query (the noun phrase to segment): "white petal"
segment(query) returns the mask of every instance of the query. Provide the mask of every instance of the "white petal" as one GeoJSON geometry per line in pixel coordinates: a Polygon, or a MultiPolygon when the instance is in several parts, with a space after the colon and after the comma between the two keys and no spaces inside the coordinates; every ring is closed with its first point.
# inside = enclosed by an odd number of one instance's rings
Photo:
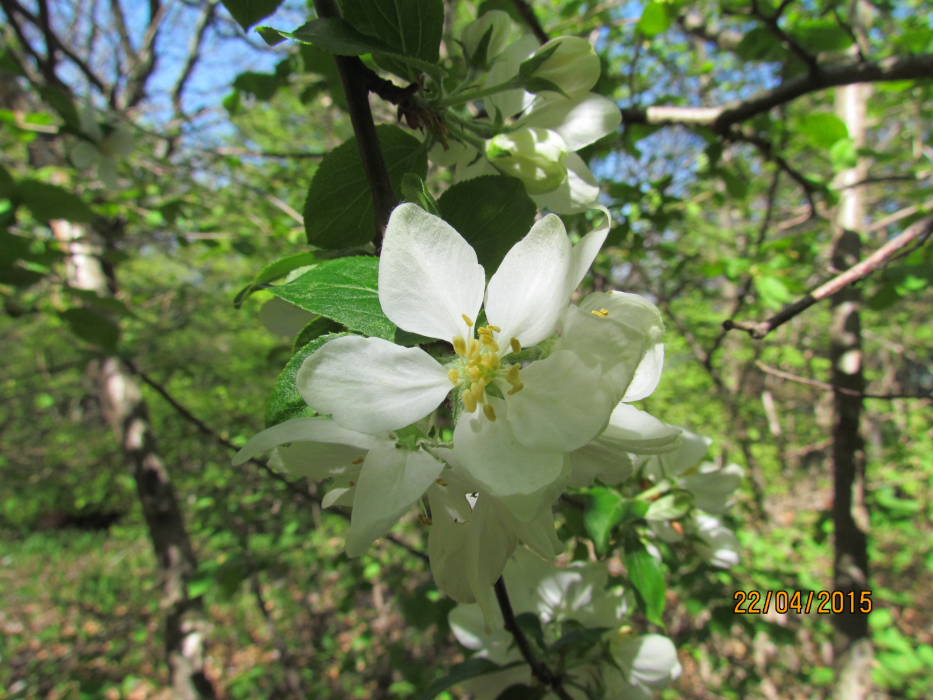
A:
{"type": "Polygon", "coordinates": [[[247,443],[233,458],[233,465],[242,464],[253,457],[280,445],[295,442],[312,442],[335,443],[354,446],[362,450],[372,449],[379,444],[384,438],[347,429],[326,418],[294,418],[260,432],[252,438],[247,443]]]}
{"type": "Polygon", "coordinates": [[[550,92],[539,94],[531,106],[527,115],[520,121],[521,125],[546,128],[557,132],[563,139],[569,149],[575,151],[615,131],[621,123],[621,111],[613,101],[599,95],[590,93],[580,98],[569,98],[550,92]]]}
{"type": "Polygon", "coordinates": [[[735,534],[717,518],[696,511],[694,519],[700,537],[704,542],[707,553],[710,558],[710,563],[721,568],[728,568],[737,564],[740,560],[740,544],[735,534]]]}
{"type": "Polygon", "coordinates": [[[603,443],[598,438],[583,447],[572,452],[569,456],[572,470],[569,485],[576,487],[586,487],[590,485],[598,478],[605,484],[614,485],[630,477],[634,470],[634,464],[629,454],[614,447],[603,443]]]}
{"type": "Polygon", "coordinates": [[[580,213],[596,206],[599,194],[599,186],[593,174],[583,160],[576,153],[571,151],[566,156],[565,163],[568,169],[567,178],[559,187],[550,192],[530,196],[538,206],[560,214],[580,213]]]}
{"type": "MultiPolygon", "coordinates": [[[[551,490],[560,485],[566,471],[564,455],[558,452],[530,449],[516,441],[508,425],[501,419],[492,422],[481,416],[474,416],[464,412],[458,420],[454,435],[454,444],[465,471],[493,496],[506,502],[517,519],[527,522],[538,516],[543,506],[553,501],[551,490]]],[[[499,416],[506,412],[502,401],[491,400],[499,416]]]]}
{"type": "Polygon", "coordinates": [[[527,235],[510,249],[489,282],[485,308],[488,321],[502,328],[499,336],[504,347],[513,336],[525,347],[534,345],[553,333],[560,315],[567,305],[566,282],[570,267],[571,247],[563,223],[555,215],[548,215],[535,223],[527,235]]]}
{"type": "MultiPolygon", "coordinates": [[[[491,66],[483,86],[490,87],[503,83],[517,75],[520,64],[533,53],[538,46],[537,40],[531,34],[524,34],[521,39],[513,43],[500,54],[491,66]]],[[[487,112],[491,117],[495,115],[495,110],[499,110],[503,118],[508,118],[519,112],[533,101],[534,95],[518,88],[492,95],[483,100],[488,104],[487,112]]]]}
{"type": "Polygon", "coordinates": [[[682,430],[681,438],[674,451],[652,456],[644,465],[644,473],[651,478],[671,478],[678,475],[700,463],[712,443],[710,439],[693,433],[686,430],[682,430]]]}
{"type": "Polygon", "coordinates": [[[350,528],[347,537],[347,554],[352,557],[361,555],[376,538],[382,536],[412,504],[416,502],[439,475],[444,465],[423,451],[408,451],[389,445],[370,451],[365,460],[356,487],[350,528]]]}
{"type": "Polygon", "coordinates": [[[660,381],[663,369],[665,349],[663,343],[655,343],[647,351],[638,366],[622,400],[628,402],[642,400],[653,393],[660,381]]]}
{"type": "Polygon", "coordinates": [[[659,690],[680,676],[682,670],[673,643],[665,636],[650,634],[634,638],[622,639],[612,645],[612,652],[619,665],[625,670],[630,683],[648,689],[659,690]]]}
{"type": "Polygon", "coordinates": [[[558,351],[543,360],[533,362],[522,369],[520,376],[524,388],[505,399],[508,405],[507,421],[517,441],[533,449],[567,452],[583,446],[602,432],[607,424],[614,405],[612,397],[607,391],[599,368],[585,366],[576,355],[568,351],[558,351]]]}
{"type": "Polygon", "coordinates": [[[568,297],[580,283],[591,265],[595,259],[607,236],[611,226],[611,215],[606,207],[598,207],[605,217],[601,226],[584,236],[571,250],[571,265],[568,273],[567,288],[568,297]]]}
{"type": "Polygon", "coordinates": [[[640,454],[650,454],[667,451],[673,448],[682,432],[681,428],[667,424],[645,412],[621,402],[614,408],[607,429],[596,439],[605,444],[614,446],[621,451],[632,452],[640,454]]]}
{"type": "Polygon", "coordinates": [[[362,462],[367,450],[341,444],[317,442],[295,442],[288,446],[278,447],[278,454],[286,471],[296,476],[301,476],[314,480],[321,480],[345,471],[347,466],[362,462]]]}
{"type": "Polygon", "coordinates": [[[380,338],[364,338],[356,335],[337,338],[328,342],[304,361],[296,376],[296,385],[303,398],[316,412],[333,414],[334,420],[346,427],[364,432],[374,433],[397,429],[412,423],[427,415],[438,406],[452,387],[445,369],[420,348],[403,348],[380,338]]]}
{"type": "Polygon", "coordinates": [[[745,473],[739,465],[730,464],[719,470],[713,464],[704,464],[698,473],[683,478],[681,482],[682,487],[691,492],[694,496],[696,506],[706,512],[718,515],[724,512],[733,493],[741,484],[745,473]]]}
{"type": "Polygon", "coordinates": [[[459,233],[443,220],[409,202],[394,208],[387,225],[379,265],[379,299],[385,315],[399,327],[410,332],[449,341],[466,333],[467,327],[462,318],[464,314],[475,320],[481,306],[485,284],[485,275],[473,249],[459,233]]]}

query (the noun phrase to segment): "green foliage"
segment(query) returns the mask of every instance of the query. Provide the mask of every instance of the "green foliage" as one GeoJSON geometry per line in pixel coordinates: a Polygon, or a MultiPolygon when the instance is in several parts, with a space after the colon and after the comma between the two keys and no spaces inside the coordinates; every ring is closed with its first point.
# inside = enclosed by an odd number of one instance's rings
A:
{"type": "Polygon", "coordinates": [[[18,181],[12,196],[28,209],[37,220],[48,221],[55,219],[62,219],[74,222],[90,222],[95,215],[79,196],[61,187],[31,179],[18,181]]]}
{"type": "Polygon", "coordinates": [[[487,659],[474,657],[452,667],[445,676],[433,682],[423,693],[418,696],[419,700],[431,700],[436,697],[442,692],[464,681],[517,666],[524,662],[519,661],[500,666],[487,659]]]}
{"type": "Polygon", "coordinates": [[[244,31],[248,31],[252,26],[275,12],[282,3],[282,0],[223,0],[224,5],[244,31]]]}
{"type": "MultiPolygon", "coordinates": [[[[304,209],[305,224],[308,242],[316,246],[333,249],[361,246],[373,239],[374,223],[374,208],[355,137],[330,152],[321,162],[311,183],[304,209]]],[[[376,128],[384,159],[394,188],[398,191],[403,175],[409,172],[424,178],[427,169],[426,156],[422,143],[397,127],[384,125],[376,128]]]]}
{"type": "Polygon", "coordinates": [[[92,309],[83,307],[66,309],[59,314],[66,323],[72,332],[78,337],[105,351],[111,352],[115,351],[119,338],[119,327],[111,320],[92,309]]]}
{"type": "Polygon", "coordinates": [[[266,407],[266,427],[271,426],[296,417],[310,416],[314,414],[299,393],[295,384],[295,377],[305,359],[330,340],[344,334],[327,334],[313,339],[296,351],[290,359],[276,381],[266,407]]]}
{"type": "Polygon", "coordinates": [[[666,589],[665,577],[660,564],[647,550],[642,542],[634,534],[630,533],[625,538],[623,559],[628,572],[628,579],[637,592],[647,618],[656,624],[663,625],[663,614],[666,601],[665,597],[666,589]]]}
{"type": "Polygon", "coordinates": [[[523,185],[518,179],[499,175],[489,175],[468,180],[454,185],[447,189],[437,202],[442,217],[458,231],[473,247],[488,276],[494,273],[502,259],[512,246],[528,233],[534,220],[535,206],[526,193],[523,185]]]}
{"type": "Polygon", "coordinates": [[[593,541],[598,553],[603,555],[608,549],[609,541],[616,528],[632,523],[644,517],[650,507],[645,502],[626,498],[613,489],[605,487],[595,487],[587,490],[587,501],[583,513],[583,522],[587,534],[593,541]]]}
{"type": "Polygon", "coordinates": [[[366,335],[390,339],[394,336],[395,326],[385,317],[378,300],[377,278],[378,274],[378,259],[371,257],[350,257],[321,262],[290,282],[269,288],[272,293],[294,305],[342,324],[350,330],[358,331],[366,335]]]}

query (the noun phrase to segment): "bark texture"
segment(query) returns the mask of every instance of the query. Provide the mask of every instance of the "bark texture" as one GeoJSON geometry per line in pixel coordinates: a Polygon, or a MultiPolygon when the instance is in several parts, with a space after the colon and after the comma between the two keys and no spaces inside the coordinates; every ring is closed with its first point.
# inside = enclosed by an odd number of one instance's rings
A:
{"type": "MultiPolygon", "coordinates": [[[[160,570],[161,588],[160,607],[164,616],[164,640],[174,696],[180,700],[197,700],[217,697],[214,688],[204,669],[204,639],[206,626],[200,598],[189,598],[186,585],[198,566],[170,476],[158,452],[156,441],[151,429],[147,406],[137,383],[126,365],[118,357],[107,357],[93,362],[89,369],[96,383],[102,410],[121,446],[132,472],[150,537],[160,570]]],[[[52,221],[53,231],[68,254],[68,280],[72,286],[108,296],[115,292],[116,280],[102,265],[102,244],[93,232],[82,226],[63,221],[52,221]]]]}
{"type": "MultiPolygon", "coordinates": [[[[868,539],[869,519],[866,501],[866,462],[864,444],[860,431],[864,384],[860,311],[861,293],[857,286],[851,284],[832,296],[831,346],[830,351],[833,393],[832,452],[833,484],[834,560],[833,589],[853,596],[857,607],[861,592],[869,590],[868,539]]],[[[840,700],[860,700],[868,697],[871,691],[872,648],[867,614],[849,611],[834,616],[834,663],[836,671],[835,699],[840,700]]],[[[868,165],[863,158],[856,166],[841,173],[837,184],[842,187],[831,258],[834,269],[845,270],[861,259],[861,233],[865,227],[865,205],[863,188],[850,186],[865,179],[868,165]]],[[[845,122],[857,148],[865,144],[866,110],[871,89],[866,83],[838,88],[836,103],[837,114],[845,122]]]]}

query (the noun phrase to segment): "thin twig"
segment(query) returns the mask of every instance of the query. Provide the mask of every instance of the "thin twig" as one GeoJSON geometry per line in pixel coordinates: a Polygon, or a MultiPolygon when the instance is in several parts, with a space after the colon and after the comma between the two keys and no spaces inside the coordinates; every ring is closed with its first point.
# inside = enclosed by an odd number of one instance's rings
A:
{"type": "Polygon", "coordinates": [[[530,3],[526,0],[513,0],[513,4],[517,11],[528,25],[532,32],[541,44],[546,43],[550,38],[548,34],[543,28],[530,3]]]}
{"type": "Polygon", "coordinates": [[[562,678],[536,657],[524,633],[517,623],[504,580],[501,576],[494,584],[496,598],[503,617],[505,629],[512,635],[521,654],[530,667],[534,677],[547,686],[560,698],[570,700],[570,697],[564,689],[562,683],[562,678]]]}
{"type": "Polygon", "coordinates": [[[879,394],[867,392],[862,392],[845,387],[836,386],[829,383],[796,375],[767,365],[760,361],[756,361],[755,365],[763,372],[786,380],[818,388],[825,391],[832,391],[851,396],[862,398],[891,400],[898,399],[933,399],[933,394],[913,394],[899,393],[879,394]]]}
{"type": "Polygon", "coordinates": [[[765,321],[758,322],[752,321],[744,322],[728,319],[722,323],[725,330],[739,329],[747,332],[755,339],[761,339],[820,300],[830,297],[846,287],[862,279],[886,264],[899,252],[915,241],[920,245],[933,234],[933,216],[928,216],[914,224],[901,234],[884,245],[867,258],[821,285],[815,290],[785,307],[765,321]]]}

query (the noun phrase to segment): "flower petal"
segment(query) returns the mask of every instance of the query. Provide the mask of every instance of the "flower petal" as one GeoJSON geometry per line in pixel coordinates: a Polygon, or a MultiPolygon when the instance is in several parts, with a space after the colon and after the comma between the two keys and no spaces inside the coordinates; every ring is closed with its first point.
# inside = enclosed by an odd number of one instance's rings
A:
{"type": "Polygon", "coordinates": [[[252,437],[247,443],[233,458],[233,465],[240,465],[255,456],[284,444],[296,442],[333,443],[351,446],[360,451],[371,449],[377,446],[384,438],[369,434],[364,434],[342,427],[329,418],[294,418],[264,430],[252,437]]]}
{"type": "Polygon", "coordinates": [[[410,424],[425,416],[440,404],[452,386],[445,369],[420,348],[403,348],[380,338],[365,338],[353,335],[330,340],[305,360],[296,376],[296,385],[303,398],[315,411],[332,414],[335,421],[346,427],[368,433],[376,433],[396,429],[410,424]]]}
{"type": "Polygon", "coordinates": [[[508,406],[507,421],[517,441],[529,448],[567,452],[583,446],[603,431],[607,424],[614,405],[612,397],[606,389],[599,368],[585,366],[573,352],[558,351],[543,360],[533,362],[522,369],[520,375],[524,388],[506,399],[508,406]]]}
{"type": "Polygon", "coordinates": [[[568,303],[566,283],[571,257],[571,247],[563,223],[555,215],[548,215],[535,223],[529,233],[509,250],[496,272],[490,280],[486,298],[486,314],[489,322],[500,327],[501,345],[507,346],[513,336],[525,347],[534,345],[553,333],[559,317],[568,303]]]}
{"type": "Polygon", "coordinates": [[[292,475],[305,477],[312,480],[321,480],[345,473],[349,467],[358,469],[358,464],[362,463],[366,450],[342,444],[315,442],[296,442],[286,446],[279,446],[278,453],[283,468],[292,475]]]}
{"type": "Polygon", "coordinates": [[[376,538],[382,536],[412,504],[416,502],[440,474],[444,465],[423,451],[409,451],[386,445],[370,451],[365,460],[357,484],[353,503],[351,523],[347,537],[346,553],[352,557],[361,555],[376,538]]]}
{"type": "Polygon", "coordinates": [[[559,214],[581,213],[597,205],[599,193],[599,186],[593,174],[579,155],[572,151],[567,153],[565,160],[567,168],[567,178],[556,189],[546,193],[531,195],[531,197],[539,207],[548,209],[559,214]]]}
{"type": "Polygon", "coordinates": [[[591,265],[595,259],[607,236],[611,226],[611,215],[605,207],[600,206],[599,209],[605,216],[603,224],[583,237],[579,242],[572,247],[570,268],[568,272],[567,289],[567,297],[573,292],[580,283],[591,265]]]}
{"type": "Polygon", "coordinates": [[[618,106],[610,99],[591,93],[587,94],[581,98],[569,98],[550,92],[538,94],[527,115],[518,122],[524,126],[541,127],[555,131],[562,137],[569,150],[576,151],[613,132],[621,124],[621,112],[618,106]]]}
{"type": "Polygon", "coordinates": [[[663,369],[665,349],[663,343],[655,343],[648,349],[635,371],[632,379],[622,399],[626,402],[632,402],[644,399],[653,393],[660,381],[663,369]]]}
{"type": "Polygon", "coordinates": [[[710,439],[682,429],[681,439],[673,451],[655,455],[645,462],[643,469],[646,476],[656,479],[675,477],[700,463],[712,443],[710,439]]]}
{"type": "Polygon", "coordinates": [[[485,273],[473,249],[459,233],[443,220],[410,203],[404,203],[393,210],[386,229],[379,266],[379,299],[385,315],[399,327],[413,333],[449,341],[468,332],[463,318],[464,314],[475,320],[482,303],[485,284],[485,273]]]}
{"type": "MultiPolygon", "coordinates": [[[[538,516],[544,504],[549,504],[556,495],[552,491],[560,486],[566,471],[564,455],[559,452],[531,449],[516,441],[505,420],[488,421],[485,417],[463,413],[458,420],[454,435],[455,450],[465,472],[493,496],[502,500],[519,520],[527,522],[538,516]]],[[[507,409],[503,401],[491,399],[498,415],[503,416],[507,409]]]]}
{"type": "Polygon", "coordinates": [[[602,443],[613,446],[620,451],[641,454],[652,454],[672,450],[683,429],[665,423],[647,413],[625,403],[619,403],[613,411],[607,429],[596,439],[602,443]]]}

